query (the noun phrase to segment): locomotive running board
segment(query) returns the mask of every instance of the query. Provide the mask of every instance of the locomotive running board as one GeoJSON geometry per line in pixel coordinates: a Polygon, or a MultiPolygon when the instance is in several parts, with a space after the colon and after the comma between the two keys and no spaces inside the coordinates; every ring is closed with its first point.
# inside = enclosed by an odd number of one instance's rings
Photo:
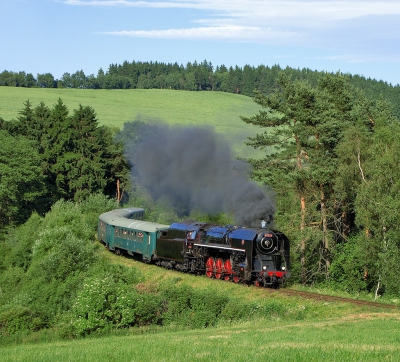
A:
{"type": "Polygon", "coordinates": [[[241,249],[231,248],[226,246],[220,245],[222,246],[215,246],[207,244],[194,244],[194,246],[205,247],[210,248],[221,249],[225,249],[231,251],[236,251],[245,252],[245,249],[241,249]]]}

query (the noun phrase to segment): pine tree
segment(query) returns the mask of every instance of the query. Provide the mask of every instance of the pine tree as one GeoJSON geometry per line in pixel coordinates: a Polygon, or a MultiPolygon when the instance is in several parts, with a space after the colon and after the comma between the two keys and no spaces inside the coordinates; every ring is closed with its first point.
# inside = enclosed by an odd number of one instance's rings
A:
{"type": "Polygon", "coordinates": [[[261,160],[250,160],[254,167],[254,174],[257,179],[279,189],[285,179],[285,185],[297,193],[300,219],[297,227],[300,237],[299,245],[302,282],[321,276],[329,277],[333,236],[335,232],[332,222],[337,202],[334,192],[334,183],[339,163],[338,162],[337,146],[343,137],[343,132],[354,122],[352,94],[347,80],[345,76],[326,74],[315,88],[307,82],[302,80],[293,80],[282,72],[278,78],[276,91],[267,96],[257,94],[254,100],[264,108],[258,115],[248,118],[242,118],[245,122],[266,128],[265,132],[249,139],[248,145],[267,150],[266,157],[261,160]]]}

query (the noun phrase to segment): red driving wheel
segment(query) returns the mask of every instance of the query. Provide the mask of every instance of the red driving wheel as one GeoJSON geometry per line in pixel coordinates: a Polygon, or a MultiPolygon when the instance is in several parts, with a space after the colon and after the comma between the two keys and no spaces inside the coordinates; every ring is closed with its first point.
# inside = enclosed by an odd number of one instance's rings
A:
{"type": "Polygon", "coordinates": [[[223,267],[223,263],[222,259],[218,258],[219,259],[216,259],[214,268],[215,272],[215,278],[217,279],[221,279],[222,275],[223,267]]]}
{"type": "Polygon", "coordinates": [[[232,266],[230,261],[229,259],[224,262],[224,278],[226,281],[230,280],[232,273],[232,266]]]}
{"type": "Polygon", "coordinates": [[[213,278],[212,277],[214,273],[214,259],[211,257],[209,257],[206,262],[206,274],[209,278],[213,278]]]}

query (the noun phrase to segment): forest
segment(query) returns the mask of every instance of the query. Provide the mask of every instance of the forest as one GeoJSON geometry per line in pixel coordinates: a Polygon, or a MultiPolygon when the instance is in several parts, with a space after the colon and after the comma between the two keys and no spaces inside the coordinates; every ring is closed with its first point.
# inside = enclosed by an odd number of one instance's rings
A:
{"type": "MultiPolygon", "coordinates": [[[[248,65],[243,67],[219,65],[215,66],[205,59],[203,62],[189,62],[185,65],[174,63],[125,61],[121,64],[110,64],[107,70],[99,69],[97,75],[92,74],[86,75],[83,70],[78,70],[74,73],[65,72],[60,79],[55,79],[51,73],[47,73],[34,75],[23,71],[15,72],[5,70],[0,73],[0,86],[54,88],[101,89],[165,89],[199,91],[217,91],[233,93],[253,97],[255,90],[264,94],[268,94],[274,91],[277,77],[282,72],[292,77],[292,79],[305,80],[314,86],[325,73],[306,68],[298,69],[287,67],[283,69],[278,65],[270,66],[260,65],[256,67],[248,65]]],[[[382,96],[392,104],[396,116],[400,118],[400,84],[394,85],[357,75],[347,74],[350,83],[354,86],[363,90],[369,98],[376,99],[382,96]]]]}
{"type": "MultiPolygon", "coordinates": [[[[263,109],[251,117],[241,117],[242,121],[257,127],[262,131],[247,141],[248,146],[266,151],[264,158],[245,160],[252,165],[252,179],[273,191],[277,206],[275,224],[291,239],[292,275],[290,284],[321,285],[355,294],[360,293],[400,297],[398,267],[400,260],[400,203],[398,195],[400,186],[399,144],[400,126],[395,93],[399,88],[365,80],[365,87],[357,86],[351,76],[342,74],[314,73],[315,79],[300,76],[303,72],[274,69],[276,76],[267,92],[252,82],[254,101],[263,109]]],[[[85,303],[68,305],[68,299],[75,295],[85,298],[91,293],[83,283],[84,277],[93,279],[101,264],[92,243],[97,214],[113,207],[138,202],[149,211],[148,219],[161,222],[176,221],[179,216],[178,206],[165,203],[156,204],[147,191],[136,185],[130,176],[131,165],[124,154],[124,142],[140,142],[138,130],[149,127],[138,121],[126,125],[122,131],[99,125],[95,110],[89,106],[82,106],[72,111],[60,100],[51,108],[42,103],[34,108],[27,100],[17,120],[6,121],[0,117],[0,202],[2,207],[0,219],[1,238],[0,277],[2,291],[0,298],[4,307],[0,311],[0,327],[11,333],[19,328],[39,329],[63,322],[62,310],[52,311],[49,303],[58,303],[70,313],[78,313],[85,303]],[[44,294],[28,298],[29,282],[36,279],[48,288],[44,294]],[[16,315],[22,326],[9,325],[16,315]],[[16,285],[22,285],[18,293],[12,292],[16,285]]],[[[115,294],[117,289],[125,290],[120,281],[135,279],[127,270],[119,270],[114,277],[107,273],[107,287],[115,294]]],[[[148,316],[130,317],[124,323],[130,325],[139,318],[142,323],[154,323],[157,307],[149,300],[148,316]]],[[[74,324],[74,333],[89,333],[99,327],[93,320],[84,325],[74,324]],[[94,322],[93,329],[86,326],[94,322]]],[[[229,221],[229,215],[198,215],[204,219],[229,221]]],[[[119,75],[129,64],[110,66],[109,74],[119,75]]],[[[120,323],[125,312],[120,311],[109,317],[110,323],[120,323]]],[[[210,79],[209,90],[216,89],[210,79]]],[[[112,308],[124,308],[116,302],[112,308]]],[[[230,69],[216,72],[230,74],[230,69]]],[[[56,84],[67,81],[66,76],[56,84]]],[[[222,82],[218,90],[223,91],[222,82]]]]}

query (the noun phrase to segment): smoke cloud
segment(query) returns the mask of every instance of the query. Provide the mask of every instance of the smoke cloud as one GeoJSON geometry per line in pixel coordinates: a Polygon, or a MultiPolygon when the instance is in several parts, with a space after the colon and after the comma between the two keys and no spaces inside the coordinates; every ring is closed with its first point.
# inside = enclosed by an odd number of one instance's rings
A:
{"type": "Polygon", "coordinates": [[[209,213],[226,212],[234,215],[235,221],[238,225],[247,226],[260,226],[260,221],[264,220],[271,224],[275,210],[275,205],[271,199],[258,184],[249,180],[250,166],[246,163],[234,158],[228,143],[220,139],[212,129],[193,127],[187,128],[173,127],[164,124],[151,127],[151,132],[147,131],[140,137],[141,141],[137,143],[132,147],[128,147],[130,160],[133,165],[133,172],[137,182],[147,188],[155,199],[165,198],[188,213],[194,209],[209,213]]]}

